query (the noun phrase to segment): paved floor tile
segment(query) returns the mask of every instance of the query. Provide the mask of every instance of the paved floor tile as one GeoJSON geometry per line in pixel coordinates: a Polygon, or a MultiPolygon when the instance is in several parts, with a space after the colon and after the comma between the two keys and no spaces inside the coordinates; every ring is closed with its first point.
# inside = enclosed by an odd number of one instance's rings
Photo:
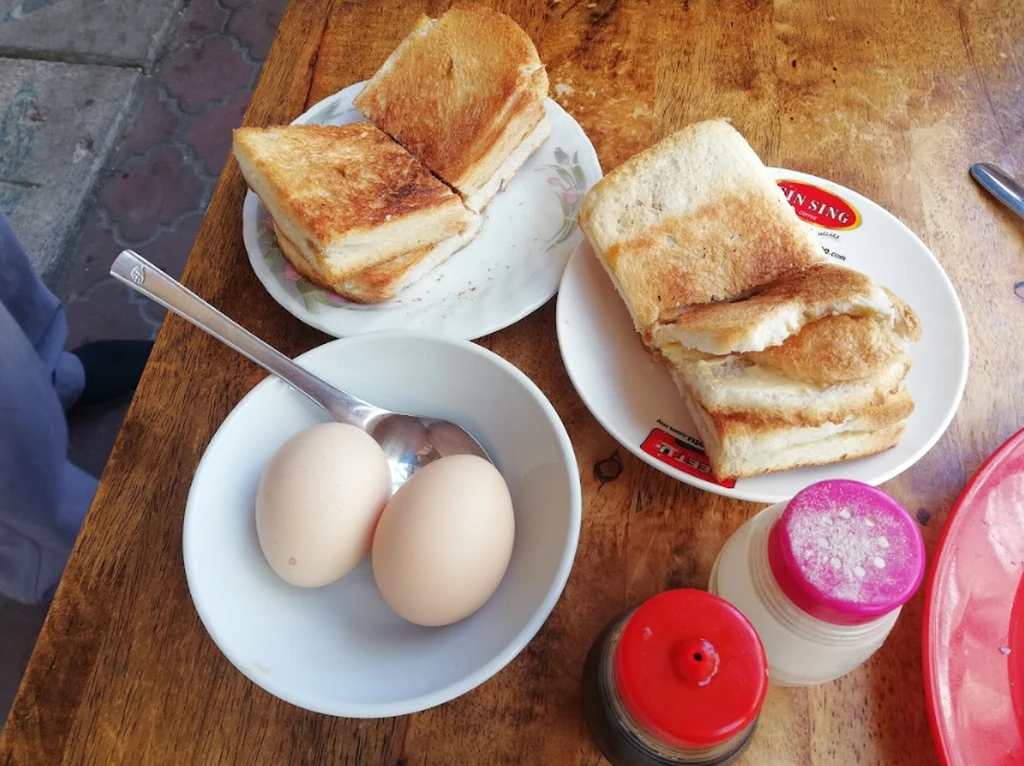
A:
{"type": "Polygon", "coordinates": [[[240,89],[250,87],[258,69],[233,42],[230,38],[222,36],[213,36],[173,53],[161,67],[160,78],[184,112],[194,114],[227,98],[240,89]]]}
{"type": "Polygon", "coordinates": [[[137,73],[123,68],[66,65],[57,63],[0,59],[0,207],[6,212],[34,264],[48,282],[55,281],[58,268],[64,264],[62,256],[87,195],[99,174],[120,127],[137,73]]]}
{"type": "Polygon", "coordinates": [[[185,134],[185,138],[203,164],[207,172],[215,177],[219,175],[231,150],[232,140],[232,130],[240,124],[251,95],[247,90],[232,98],[225,103],[192,120],[185,134]]]}
{"type": "Polygon", "coordinates": [[[135,114],[126,128],[116,150],[118,156],[125,157],[144,153],[148,150],[171,139],[177,132],[181,119],[165,94],[165,90],[152,78],[145,78],[140,87],[135,114]]]}
{"type": "Polygon", "coordinates": [[[43,58],[78,56],[99,63],[141,64],[148,61],[171,29],[178,16],[181,0],[0,0],[0,51],[39,56],[43,58]]]}
{"type": "Polygon", "coordinates": [[[233,13],[227,30],[234,35],[254,58],[261,60],[266,58],[287,4],[287,0],[259,0],[233,13]]]}
{"type": "Polygon", "coordinates": [[[94,340],[120,338],[148,339],[154,336],[153,328],[141,318],[137,306],[139,302],[149,300],[117,281],[105,276],[89,289],[68,298],[65,303],[69,322],[69,348],[94,340]]]}
{"type": "Polygon", "coordinates": [[[199,176],[182,151],[176,147],[161,147],[142,157],[134,158],[113,176],[100,193],[99,200],[103,208],[108,212],[115,231],[128,243],[142,242],[151,237],[158,227],[169,225],[195,208],[201,202],[207,187],[206,181],[199,176]]]}
{"type": "Polygon", "coordinates": [[[173,51],[208,34],[223,32],[231,11],[214,0],[192,0],[186,9],[169,46],[168,50],[173,51]]]}
{"type": "Polygon", "coordinates": [[[114,280],[109,274],[110,264],[121,250],[131,247],[149,261],[176,278],[181,274],[202,220],[202,210],[184,215],[173,227],[158,230],[143,246],[123,241],[98,213],[92,214],[83,231],[80,240],[84,261],[69,284],[65,305],[69,329],[67,346],[71,348],[93,340],[112,338],[154,338],[165,315],[163,308],[114,280]]]}
{"type": "Polygon", "coordinates": [[[100,477],[117,437],[129,405],[126,403],[111,409],[73,416],[69,421],[69,458],[71,462],[95,477],[100,477]]]}
{"type": "MultiPolygon", "coordinates": [[[[74,302],[101,280],[109,276],[109,266],[113,259],[124,246],[116,240],[112,228],[101,216],[98,210],[93,209],[77,239],[75,246],[78,253],[78,265],[64,285],[65,302],[69,301],[74,302]]],[[[79,323],[69,319],[69,347],[77,346],[83,341],[76,329],[79,323]]]]}

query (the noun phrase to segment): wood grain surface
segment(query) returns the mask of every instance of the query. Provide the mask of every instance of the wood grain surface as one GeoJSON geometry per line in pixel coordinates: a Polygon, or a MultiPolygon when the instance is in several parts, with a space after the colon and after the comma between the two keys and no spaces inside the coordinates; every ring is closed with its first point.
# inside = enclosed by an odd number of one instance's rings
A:
{"type": "MultiPolygon", "coordinates": [[[[580,674],[586,650],[603,625],[624,607],[669,587],[704,587],[714,557],[727,536],[760,507],[699,492],[645,466],[617,445],[582,405],[559,362],[552,302],[518,324],[481,342],[532,376],[558,409],[576,446],[584,492],[584,517],[576,563],[563,596],[539,635],[504,671],[469,694],[437,709],[399,719],[348,721],[307,713],[267,695],[230,666],[207,636],[189,600],[181,557],[182,520],[190,479],[213,432],[239,399],[264,376],[255,366],[177,318],[168,318],[124,426],[0,741],[0,764],[363,764],[395,766],[490,764],[602,764],[580,715],[580,674]]],[[[983,459],[1024,423],[1024,367],[1018,355],[1024,332],[1024,225],[970,182],[968,166],[984,159],[1024,178],[1024,3],[761,0],[505,0],[496,4],[531,34],[550,73],[552,95],[585,127],[606,171],[672,130],[702,118],[729,116],[767,163],[815,173],[856,189],[896,214],[930,246],[955,283],[968,317],[972,348],[970,377],[963,405],[944,438],[916,466],[884,487],[918,516],[931,552],[958,492],[983,459]]],[[[757,737],[742,764],[926,764],[935,762],[922,688],[921,629],[923,599],[920,593],[906,608],[889,641],[865,667],[833,683],[805,690],[771,689],[757,737]]],[[[244,121],[249,125],[285,124],[321,98],[372,74],[422,12],[437,16],[448,4],[415,0],[296,0],[289,8],[244,121]]],[[[228,161],[184,274],[186,285],[289,355],[295,355],[327,340],[280,309],[257,281],[245,258],[240,223],[244,184],[236,164],[228,161]]]]}

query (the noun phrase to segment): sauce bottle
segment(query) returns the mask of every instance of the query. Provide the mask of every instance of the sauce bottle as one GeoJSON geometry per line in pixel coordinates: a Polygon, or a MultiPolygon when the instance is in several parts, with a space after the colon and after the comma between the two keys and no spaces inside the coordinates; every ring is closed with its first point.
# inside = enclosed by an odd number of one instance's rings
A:
{"type": "Polygon", "coordinates": [[[752,622],[765,646],[772,683],[785,686],[805,686],[823,683],[848,673],[867,660],[883,643],[896,621],[903,604],[915,593],[922,579],[925,565],[925,547],[916,523],[897,502],[878,489],[851,480],[831,480],[808,486],[791,500],[763,510],[737,530],[721,550],[711,574],[709,590],[735,605],[752,622]]]}
{"type": "Polygon", "coordinates": [[[677,764],[724,766],[738,758],[752,738],[767,689],[767,667],[764,649],[750,622],[736,609],[716,596],[697,590],[668,590],[617,616],[597,638],[586,659],[583,681],[583,710],[591,735],[605,757],[615,766],[673,766],[677,764]]]}

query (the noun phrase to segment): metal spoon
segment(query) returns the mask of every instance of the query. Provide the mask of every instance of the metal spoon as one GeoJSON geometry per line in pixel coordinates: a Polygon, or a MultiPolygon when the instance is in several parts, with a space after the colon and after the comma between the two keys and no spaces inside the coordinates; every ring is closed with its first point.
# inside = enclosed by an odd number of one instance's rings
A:
{"type": "Polygon", "coordinates": [[[147,297],[176,313],[272,373],[328,412],[337,421],[359,427],[371,435],[382,447],[391,468],[394,489],[398,488],[417,470],[441,457],[460,454],[472,454],[491,460],[480,444],[463,428],[449,421],[394,412],[378,407],[329,384],[300,366],[249,332],[178,282],[134,252],[126,249],[117,257],[111,267],[110,274],[147,297]]]}
{"type": "Polygon", "coordinates": [[[1020,216],[1024,218],[1024,188],[998,167],[989,163],[977,163],[971,167],[971,173],[975,180],[985,188],[1001,202],[1020,216]]]}

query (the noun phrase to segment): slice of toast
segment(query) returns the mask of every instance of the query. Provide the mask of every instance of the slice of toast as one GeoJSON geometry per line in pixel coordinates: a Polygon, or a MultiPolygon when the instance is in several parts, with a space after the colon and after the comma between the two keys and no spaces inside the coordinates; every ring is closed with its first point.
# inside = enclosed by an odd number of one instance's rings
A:
{"type": "Polygon", "coordinates": [[[808,323],[782,343],[756,352],[714,355],[669,342],[659,347],[658,354],[666,362],[690,412],[717,477],[736,478],[850,459],[885,450],[897,443],[915,406],[903,382],[913,361],[908,350],[910,339],[900,333],[901,325],[880,314],[852,315],[827,315],[808,323]]]}
{"type": "MultiPolygon", "coordinates": [[[[694,420],[716,475],[720,478],[737,478],[850,459],[881,451],[896,445],[915,406],[903,382],[912,362],[908,348],[917,328],[916,318],[907,307],[907,321],[891,303],[887,292],[880,290],[890,313],[871,313],[853,300],[846,308],[854,313],[827,313],[800,326],[782,342],[759,351],[713,354],[669,342],[659,345],[658,353],[668,366],[694,420]]],[[[708,305],[703,327],[748,329],[772,314],[761,309],[779,305],[771,300],[761,307],[725,304],[708,305]],[[716,315],[739,320],[715,323],[716,315]]],[[[799,305],[815,305],[819,299],[835,310],[834,295],[805,288],[786,295],[803,298],[799,305]]]]}
{"type": "Polygon", "coordinates": [[[714,416],[708,413],[699,400],[678,377],[676,382],[692,417],[715,475],[718,479],[746,477],[810,466],[822,465],[869,456],[891,448],[897,444],[904,433],[913,404],[904,386],[878,406],[851,413],[845,418],[826,421],[816,426],[798,425],[742,414],[731,416],[714,416]]]}
{"type": "Polygon", "coordinates": [[[920,334],[915,313],[893,294],[875,283],[863,273],[838,265],[824,263],[801,270],[789,272],[735,300],[687,307],[672,323],[660,325],[652,332],[655,347],[671,342],[716,355],[740,352],[762,351],[781,344],[800,333],[804,326],[827,316],[877,317],[915,341],[920,334]]]}
{"type": "Polygon", "coordinates": [[[867,376],[830,384],[789,377],[779,369],[755,363],[743,355],[717,357],[689,351],[676,344],[662,348],[663,357],[672,373],[688,387],[711,414],[725,416],[745,413],[798,425],[819,425],[826,421],[846,418],[849,413],[880,402],[899,389],[911,364],[911,357],[904,351],[880,364],[867,376]]]}
{"type": "Polygon", "coordinates": [[[626,305],[646,347],[668,367],[693,419],[717,478],[739,478],[856,458],[886,450],[898,443],[915,406],[903,382],[912,362],[908,346],[921,335],[916,313],[898,297],[859,272],[828,263],[809,226],[800,221],[762,163],[742,137],[722,119],[690,125],[629,160],[600,181],[582,201],[579,223],[626,305]]]}
{"type": "Polygon", "coordinates": [[[304,258],[295,251],[294,245],[278,233],[278,242],[284,254],[302,276],[352,302],[363,304],[374,304],[394,299],[402,290],[421,279],[429,272],[474,238],[481,224],[478,218],[465,233],[454,236],[435,244],[418,248],[350,275],[332,281],[324,275],[306,267],[304,258]]]}
{"type": "Polygon", "coordinates": [[[277,238],[286,257],[302,276],[347,298],[365,303],[386,300],[424,271],[424,264],[436,265],[472,238],[479,226],[479,216],[466,208],[461,199],[383,132],[366,122],[341,126],[298,125],[264,129],[242,128],[235,130],[233,150],[249,186],[260,197],[274,221],[277,238]]]}
{"type": "Polygon", "coordinates": [[[414,29],[389,57],[354,100],[355,107],[404,146],[442,180],[460,193],[470,208],[479,212],[550,133],[544,103],[548,88],[547,74],[529,37],[511,18],[484,6],[456,5],[437,19],[421,17],[414,29]]]}
{"type": "Polygon", "coordinates": [[[840,314],[825,316],[804,326],[799,332],[778,345],[743,355],[746,359],[764,368],[773,370],[793,381],[806,381],[820,385],[831,386],[865,380],[896,364],[909,364],[908,339],[901,336],[884,317],[840,314]]]}
{"type": "Polygon", "coordinates": [[[722,119],[694,124],[672,134],[610,172],[590,190],[580,206],[579,223],[632,315],[636,329],[647,343],[658,326],[672,323],[690,306],[731,300],[790,271],[814,265],[825,257],[808,226],[800,221],[754,151],[734,128],[722,119]]]}

